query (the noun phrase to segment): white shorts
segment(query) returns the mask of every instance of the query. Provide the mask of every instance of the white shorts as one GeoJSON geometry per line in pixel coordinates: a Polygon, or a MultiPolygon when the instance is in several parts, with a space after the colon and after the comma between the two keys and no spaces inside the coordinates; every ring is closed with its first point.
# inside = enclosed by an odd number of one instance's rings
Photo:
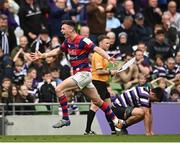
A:
{"type": "Polygon", "coordinates": [[[90,88],[95,88],[95,87],[92,82],[92,77],[91,73],[86,71],[81,71],[83,72],[79,72],[72,76],[71,77],[77,84],[81,90],[82,89],[85,87],[90,88]]]}

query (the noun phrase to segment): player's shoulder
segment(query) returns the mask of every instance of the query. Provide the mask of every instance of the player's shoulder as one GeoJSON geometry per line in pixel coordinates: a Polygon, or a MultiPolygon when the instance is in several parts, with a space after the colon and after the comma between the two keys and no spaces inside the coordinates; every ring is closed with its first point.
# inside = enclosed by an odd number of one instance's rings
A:
{"type": "Polygon", "coordinates": [[[93,43],[90,39],[86,37],[82,37],[82,42],[83,42],[89,45],[89,44],[93,43]]]}

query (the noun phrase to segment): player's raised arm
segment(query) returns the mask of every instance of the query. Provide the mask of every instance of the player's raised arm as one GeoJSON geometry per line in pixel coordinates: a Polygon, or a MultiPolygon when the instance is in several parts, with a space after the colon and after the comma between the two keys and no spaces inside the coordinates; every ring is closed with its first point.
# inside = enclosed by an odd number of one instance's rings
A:
{"type": "Polygon", "coordinates": [[[55,48],[57,49],[54,49],[45,53],[42,53],[38,51],[35,53],[33,53],[31,54],[33,59],[35,60],[39,59],[43,58],[41,59],[53,56],[58,55],[60,51],[60,48],[55,48]]]}

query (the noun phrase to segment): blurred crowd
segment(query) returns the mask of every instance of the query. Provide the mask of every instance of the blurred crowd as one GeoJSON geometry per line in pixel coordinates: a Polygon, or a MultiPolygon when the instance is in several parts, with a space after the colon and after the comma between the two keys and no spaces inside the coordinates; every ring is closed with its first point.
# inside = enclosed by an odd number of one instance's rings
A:
{"type": "MultiPolygon", "coordinates": [[[[180,25],[180,1],[176,0],[87,0],[0,0],[0,82],[1,86],[0,91],[0,103],[24,103],[57,102],[57,98],[55,94],[55,87],[65,79],[71,75],[71,67],[68,61],[68,55],[60,53],[59,56],[33,61],[26,56],[29,53],[39,51],[42,53],[55,48],[59,48],[64,39],[63,34],[60,29],[62,20],[74,20],[77,25],[77,30],[82,36],[89,37],[93,42],[97,44],[98,35],[105,34],[109,37],[111,45],[108,52],[111,56],[115,57],[117,61],[117,65],[113,66],[112,68],[118,67],[118,64],[124,63],[133,57],[137,58],[135,63],[126,70],[112,77],[111,82],[117,83],[121,88],[120,92],[133,86],[144,86],[148,88],[158,86],[163,88],[165,94],[163,102],[180,102],[180,25]]],[[[89,100],[81,97],[81,93],[77,92],[77,97],[72,98],[71,102],[85,102],[89,100]]],[[[77,111],[78,106],[71,106],[72,110],[77,111]]]]}

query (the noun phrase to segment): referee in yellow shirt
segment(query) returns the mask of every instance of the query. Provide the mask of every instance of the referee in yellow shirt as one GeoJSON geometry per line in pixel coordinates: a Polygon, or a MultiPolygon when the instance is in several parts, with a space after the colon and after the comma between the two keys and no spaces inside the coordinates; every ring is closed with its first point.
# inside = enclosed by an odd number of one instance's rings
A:
{"type": "MultiPolygon", "coordinates": [[[[104,59],[102,56],[95,52],[96,53],[93,53],[91,62],[92,66],[92,81],[98,92],[102,100],[103,100],[109,104],[109,105],[111,104],[110,95],[107,89],[107,81],[108,81],[110,76],[115,74],[117,72],[114,70],[110,70],[107,68],[108,64],[108,60],[104,59]]],[[[90,109],[88,113],[87,120],[86,129],[84,135],[91,135],[96,134],[95,132],[91,130],[91,126],[96,112],[98,109],[98,107],[92,103],[90,109]]],[[[105,35],[101,35],[98,37],[98,41],[99,47],[106,51],[109,49],[110,45],[110,38],[105,35]]],[[[116,132],[115,131],[114,125],[112,121],[109,117],[106,116],[107,120],[108,121],[112,131],[112,134],[116,132]]]]}

